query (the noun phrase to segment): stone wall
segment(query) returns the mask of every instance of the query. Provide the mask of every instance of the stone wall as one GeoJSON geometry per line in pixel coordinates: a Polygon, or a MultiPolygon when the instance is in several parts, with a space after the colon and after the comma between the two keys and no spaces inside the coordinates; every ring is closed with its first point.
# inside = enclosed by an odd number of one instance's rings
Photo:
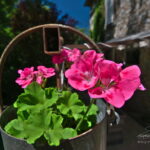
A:
{"type": "Polygon", "coordinates": [[[127,35],[129,35],[141,32],[150,30],[150,0],[114,0],[114,20],[112,24],[113,25],[108,25],[106,31],[106,40],[108,40],[114,38],[119,38],[124,37],[127,35]],[[113,34],[108,31],[110,31],[112,32],[113,29],[113,34]]]}

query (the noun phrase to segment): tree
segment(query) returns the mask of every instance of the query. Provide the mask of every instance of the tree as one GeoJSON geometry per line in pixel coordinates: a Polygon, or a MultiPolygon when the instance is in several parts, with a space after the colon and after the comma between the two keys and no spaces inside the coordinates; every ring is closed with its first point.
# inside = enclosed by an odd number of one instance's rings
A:
{"type": "MultiPolygon", "coordinates": [[[[5,20],[7,21],[1,22],[2,26],[2,28],[8,27],[10,32],[9,33],[9,34],[6,32],[2,35],[0,32],[0,37],[5,35],[7,38],[6,40],[2,39],[1,42],[8,43],[8,41],[12,38],[17,34],[33,26],[49,23],[59,23],[74,26],[77,24],[77,21],[73,19],[73,18],[66,14],[62,15],[62,13],[57,9],[56,5],[48,0],[21,0],[16,4],[15,2],[18,0],[11,0],[11,3],[5,3],[5,0],[2,0],[5,5],[3,5],[4,9],[5,9],[5,13],[3,13],[3,19],[7,19],[5,20]],[[9,9],[12,9],[9,14],[9,18],[5,18],[5,15],[7,15],[7,11],[9,11],[9,9]],[[13,34],[10,36],[8,35],[13,34]]],[[[20,41],[14,49],[9,55],[6,62],[4,71],[3,76],[4,77],[2,81],[3,86],[2,90],[3,94],[3,98],[4,96],[5,98],[4,104],[11,104],[16,98],[19,93],[19,88],[15,83],[15,81],[18,75],[17,74],[17,70],[26,67],[41,65],[50,66],[51,64],[50,57],[46,55],[43,54],[43,46],[41,34],[40,32],[37,32],[20,41]],[[9,90],[9,95],[8,93],[9,90]]],[[[54,80],[50,82],[52,84],[56,81],[54,80]]],[[[70,37],[73,39],[73,36],[70,37]]],[[[1,47],[4,47],[5,43],[4,45],[1,47]]]]}
{"type": "Polygon", "coordinates": [[[17,0],[0,0],[0,53],[1,53],[8,42],[14,35],[12,31],[10,20],[14,11],[15,11],[15,7],[16,3],[17,0]]]}
{"type": "Polygon", "coordinates": [[[93,28],[91,32],[91,36],[92,38],[95,42],[99,42],[104,40],[104,30],[105,14],[105,9],[104,11],[105,7],[104,4],[104,0],[99,0],[98,3],[95,8],[93,12],[93,17],[94,15],[93,22],[93,28]]]}
{"type": "Polygon", "coordinates": [[[76,26],[77,22],[77,21],[72,18],[67,14],[61,15],[61,12],[57,9],[56,4],[53,3],[48,1],[49,0],[21,0],[19,4],[18,3],[16,11],[13,15],[11,19],[13,31],[17,32],[22,31],[32,26],[49,23],[59,23],[68,25],[72,26],[76,26]]]}

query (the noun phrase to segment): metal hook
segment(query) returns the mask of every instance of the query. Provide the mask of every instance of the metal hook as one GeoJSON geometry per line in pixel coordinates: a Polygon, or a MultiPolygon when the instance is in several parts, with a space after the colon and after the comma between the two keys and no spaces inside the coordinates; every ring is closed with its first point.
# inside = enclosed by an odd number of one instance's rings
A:
{"type": "Polygon", "coordinates": [[[109,123],[110,126],[117,125],[120,123],[120,115],[116,112],[114,107],[111,105],[110,106],[109,105],[107,109],[107,113],[110,117],[110,121],[111,120],[109,123]]]}

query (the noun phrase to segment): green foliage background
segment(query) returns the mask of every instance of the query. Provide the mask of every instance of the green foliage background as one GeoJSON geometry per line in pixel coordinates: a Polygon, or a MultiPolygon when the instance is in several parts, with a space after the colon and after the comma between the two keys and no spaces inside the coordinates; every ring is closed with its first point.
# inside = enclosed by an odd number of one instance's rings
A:
{"type": "Polygon", "coordinates": [[[93,19],[93,24],[92,22],[93,26],[93,29],[91,31],[91,38],[96,42],[104,41],[104,29],[105,15],[104,0],[99,0],[97,4],[96,4],[94,9],[93,10],[93,14],[92,14],[94,18],[93,19]]]}
{"type": "MultiPolygon", "coordinates": [[[[7,44],[18,34],[23,31],[33,26],[50,23],[57,23],[64,24],[72,26],[76,26],[77,21],[75,20],[67,14],[62,14],[57,8],[55,4],[46,0],[0,0],[0,29],[1,27],[0,34],[0,53],[2,53],[7,44]]],[[[4,104],[11,104],[15,100],[17,96],[21,91],[19,87],[15,83],[17,76],[17,70],[33,66],[44,65],[48,67],[52,65],[50,56],[45,55],[43,52],[43,46],[41,32],[36,32],[25,38],[18,43],[14,48],[7,58],[4,68],[3,72],[2,85],[2,93],[4,104]]],[[[69,36],[65,32],[67,42],[68,38],[72,43],[75,39],[75,36],[69,36]]],[[[50,80],[50,85],[54,85],[55,79],[50,80]]]]}
{"type": "Polygon", "coordinates": [[[11,22],[11,18],[16,9],[15,6],[15,4],[17,0],[0,0],[0,54],[1,54],[5,46],[7,45],[8,41],[9,41],[14,37],[14,33],[12,31],[11,22]]]}
{"type": "MultiPolygon", "coordinates": [[[[8,1],[4,0],[0,0],[0,29],[1,27],[0,34],[0,53],[2,53],[4,49],[9,42],[11,40],[18,34],[23,31],[33,26],[49,23],[57,23],[69,25],[75,27],[79,23],[67,14],[62,14],[57,8],[55,4],[46,0],[10,0],[8,1]]],[[[13,102],[21,91],[19,87],[15,83],[17,76],[17,70],[32,66],[44,65],[48,67],[52,65],[50,56],[46,56],[43,52],[43,41],[40,31],[27,37],[22,40],[17,44],[9,55],[7,59],[4,67],[4,71],[2,81],[2,93],[4,104],[12,104],[13,102]]],[[[104,37],[104,28],[103,30],[104,22],[104,0],[100,0],[96,6],[94,10],[94,23],[93,21],[94,28],[91,32],[91,36],[95,42],[103,41],[104,37]]],[[[65,32],[61,33],[65,39],[63,44],[80,44],[85,42],[79,38],[75,35],[65,32]]],[[[55,79],[50,80],[50,85],[54,85],[55,79]]]]}

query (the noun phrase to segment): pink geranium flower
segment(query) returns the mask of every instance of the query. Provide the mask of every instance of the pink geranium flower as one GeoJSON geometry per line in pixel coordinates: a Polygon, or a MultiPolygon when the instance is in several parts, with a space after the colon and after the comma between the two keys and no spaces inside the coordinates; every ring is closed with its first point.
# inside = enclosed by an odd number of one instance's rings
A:
{"type": "Polygon", "coordinates": [[[60,64],[64,62],[67,56],[66,52],[65,51],[61,51],[59,54],[53,55],[52,60],[53,63],[56,64],[60,64]]]}
{"type": "Polygon", "coordinates": [[[22,69],[18,70],[18,72],[20,75],[20,77],[16,79],[16,83],[22,87],[22,88],[26,88],[32,81],[33,83],[34,77],[34,67],[30,67],[32,68],[24,68],[24,70],[20,70],[22,69]]]}
{"type": "Polygon", "coordinates": [[[44,78],[48,78],[55,75],[55,71],[54,68],[47,68],[44,66],[39,66],[37,67],[38,71],[35,71],[36,77],[36,82],[40,84],[42,84],[42,83],[44,79],[44,78]]]}
{"type": "Polygon", "coordinates": [[[107,60],[103,60],[98,63],[96,67],[98,71],[98,76],[99,80],[97,85],[95,87],[88,90],[90,97],[95,98],[103,98],[109,103],[118,108],[122,107],[124,105],[125,101],[131,98],[136,89],[138,89],[145,90],[144,86],[141,84],[140,79],[139,77],[141,73],[139,67],[135,65],[128,67],[122,70],[121,65],[122,64],[116,64],[115,62],[107,60]]]}
{"type": "Polygon", "coordinates": [[[80,56],[81,54],[79,49],[74,48],[74,49],[71,50],[67,49],[62,49],[60,53],[61,54],[57,54],[52,57],[52,62],[55,64],[60,64],[65,61],[71,62],[75,62],[80,56]]]}
{"type": "Polygon", "coordinates": [[[81,55],[81,53],[79,49],[75,48],[71,50],[65,49],[63,50],[66,54],[65,60],[69,62],[75,62],[81,55]]]}
{"type": "Polygon", "coordinates": [[[54,68],[47,68],[44,66],[39,66],[37,67],[38,71],[34,71],[34,67],[28,68],[24,68],[24,70],[18,70],[18,72],[20,75],[20,77],[16,79],[16,83],[22,87],[23,88],[25,88],[34,81],[35,81],[40,84],[42,84],[45,78],[48,78],[55,75],[55,71],[54,68]]]}
{"type": "Polygon", "coordinates": [[[72,65],[70,69],[68,69],[65,73],[66,78],[68,78],[68,81],[71,86],[76,89],[82,91],[86,90],[94,86],[97,82],[98,78],[97,71],[95,69],[95,65],[96,61],[101,59],[102,61],[102,55],[97,54],[94,50],[89,50],[85,52],[84,53],[73,65],[72,65]]]}

